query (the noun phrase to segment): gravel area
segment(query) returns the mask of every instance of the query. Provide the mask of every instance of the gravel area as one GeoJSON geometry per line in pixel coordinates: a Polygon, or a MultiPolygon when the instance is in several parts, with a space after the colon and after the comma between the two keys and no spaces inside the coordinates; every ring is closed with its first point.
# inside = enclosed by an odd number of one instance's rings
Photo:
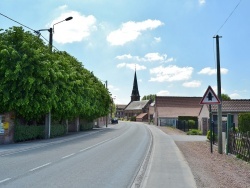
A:
{"type": "MultiPolygon", "coordinates": [[[[185,141],[174,141],[180,150],[183,154],[188,163],[193,174],[198,188],[250,188],[250,163],[248,163],[236,158],[233,155],[219,154],[215,145],[213,148],[213,153],[211,153],[210,147],[210,143],[206,141],[193,141],[189,142],[185,141]]],[[[170,135],[186,135],[185,133],[177,129],[169,127],[157,127],[164,132],[170,135]]]]}

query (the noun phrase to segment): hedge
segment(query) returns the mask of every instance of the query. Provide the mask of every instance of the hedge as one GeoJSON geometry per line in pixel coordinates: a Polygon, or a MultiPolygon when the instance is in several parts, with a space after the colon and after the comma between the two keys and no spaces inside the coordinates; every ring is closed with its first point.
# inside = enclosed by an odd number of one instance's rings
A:
{"type": "MultiPolygon", "coordinates": [[[[26,141],[30,140],[41,139],[45,138],[45,127],[42,125],[15,125],[14,132],[14,142],[19,142],[26,141]]],[[[50,137],[52,138],[60,136],[65,135],[67,130],[66,125],[52,125],[51,128],[51,132],[50,137]]]]}
{"type": "Polygon", "coordinates": [[[250,131],[250,113],[241,113],[239,114],[238,123],[239,131],[242,132],[246,133],[246,132],[250,131]]]}

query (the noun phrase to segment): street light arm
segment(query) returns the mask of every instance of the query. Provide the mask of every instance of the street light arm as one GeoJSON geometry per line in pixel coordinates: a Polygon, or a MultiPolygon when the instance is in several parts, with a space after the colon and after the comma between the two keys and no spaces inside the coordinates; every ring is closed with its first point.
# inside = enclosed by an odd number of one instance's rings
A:
{"type": "Polygon", "coordinates": [[[64,20],[58,22],[54,24],[53,25],[53,33],[54,31],[54,25],[58,24],[65,21],[69,21],[69,20],[73,19],[73,17],[69,17],[64,20]]]}

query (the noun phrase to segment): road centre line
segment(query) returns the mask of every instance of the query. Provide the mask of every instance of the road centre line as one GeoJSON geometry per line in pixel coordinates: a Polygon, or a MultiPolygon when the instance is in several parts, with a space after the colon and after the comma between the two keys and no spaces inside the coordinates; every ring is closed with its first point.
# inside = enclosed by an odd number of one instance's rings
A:
{"type": "Polygon", "coordinates": [[[4,183],[5,182],[11,180],[11,178],[7,178],[3,180],[0,180],[0,183],[4,183]]]}
{"type": "Polygon", "coordinates": [[[48,163],[47,163],[43,165],[37,167],[30,170],[29,171],[31,172],[39,169],[49,165],[52,163],[50,162],[48,163]]]}
{"type": "Polygon", "coordinates": [[[111,138],[106,140],[105,140],[92,146],[85,148],[81,150],[78,151],[81,152],[82,152],[90,149],[102,144],[111,140],[113,139],[111,138]]]}
{"type": "Polygon", "coordinates": [[[75,153],[74,153],[67,155],[61,158],[62,159],[68,158],[69,157],[75,155],[75,153]]]}

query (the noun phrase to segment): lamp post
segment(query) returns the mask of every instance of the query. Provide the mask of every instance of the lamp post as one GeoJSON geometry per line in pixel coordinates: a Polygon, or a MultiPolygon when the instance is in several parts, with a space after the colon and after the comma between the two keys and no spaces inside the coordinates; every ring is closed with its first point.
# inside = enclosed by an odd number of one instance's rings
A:
{"type": "MultiPolygon", "coordinates": [[[[65,19],[54,24],[53,23],[53,27],[48,29],[41,29],[35,32],[38,34],[40,34],[40,31],[48,31],[50,35],[49,36],[49,42],[50,52],[52,53],[53,40],[53,36],[54,28],[55,25],[65,21],[69,21],[69,20],[73,19],[73,17],[69,17],[65,19]]],[[[46,113],[45,122],[45,139],[49,139],[50,138],[51,122],[51,109],[47,115],[46,113]]]]}

